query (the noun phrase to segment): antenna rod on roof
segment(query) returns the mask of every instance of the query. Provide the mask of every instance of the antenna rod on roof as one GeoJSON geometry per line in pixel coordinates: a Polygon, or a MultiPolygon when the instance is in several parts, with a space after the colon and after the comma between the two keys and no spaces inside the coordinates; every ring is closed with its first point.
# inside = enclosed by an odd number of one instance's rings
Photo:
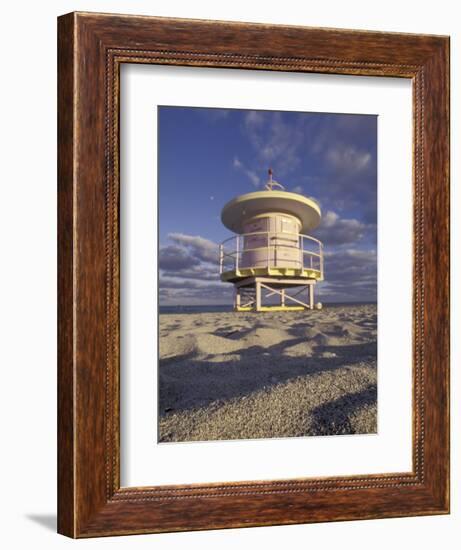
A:
{"type": "Polygon", "coordinates": [[[282,185],[274,180],[273,179],[273,172],[272,168],[270,168],[268,169],[269,179],[267,183],[266,182],[265,188],[268,190],[273,190],[273,187],[276,186],[282,188],[280,189],[285,189],[282,185]]]}

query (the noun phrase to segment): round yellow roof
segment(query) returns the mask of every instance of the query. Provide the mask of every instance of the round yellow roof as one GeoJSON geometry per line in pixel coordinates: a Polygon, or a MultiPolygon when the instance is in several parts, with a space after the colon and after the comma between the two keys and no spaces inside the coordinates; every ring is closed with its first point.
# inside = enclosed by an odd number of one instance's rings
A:
{"type": "Polygon", "coordinates": [[[283,191],[268,190],[266,191],[259,191],[241,195],[233,199],[224,206],[222,210],[221,217],[222,222],[227,228],[236,233],[244,233],[244,223],[254,216],[260,214],[275,212],[290,214],[297,217],[301,222],[301,232],[306,233],[318,226],[321,219],[321,211],[317,201],[299,194],[283,191]]]}

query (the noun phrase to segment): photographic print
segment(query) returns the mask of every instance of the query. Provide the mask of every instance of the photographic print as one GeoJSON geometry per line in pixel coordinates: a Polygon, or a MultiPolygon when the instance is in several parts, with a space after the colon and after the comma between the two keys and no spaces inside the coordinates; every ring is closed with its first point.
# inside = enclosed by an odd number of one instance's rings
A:
{"type": "Polygon", "coordinates": [[[158,298],[159,302],[158,437],[159,443],[366,434],[377,432],[377,115],[293,112],[163,106],[158,108],[158,298]]]}

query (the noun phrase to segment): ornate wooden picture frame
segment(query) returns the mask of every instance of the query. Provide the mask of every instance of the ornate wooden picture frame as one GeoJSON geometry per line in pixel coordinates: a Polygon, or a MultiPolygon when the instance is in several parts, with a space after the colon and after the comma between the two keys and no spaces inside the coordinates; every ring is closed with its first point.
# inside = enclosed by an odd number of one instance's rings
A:
{"type": "Polygon", "coordinates": [[[58,18],[58,150],[58,263],[59,267],[58,386],[58,532],[71,537],[91,537],[113,535],[437,514],[449,512],[449,41],[448,37],[114,15],[72,13],[58,18]],[[413,471],[388,474],[176,486],[120,487],[119,352],[119,83],[121,63],[134,63],[376,76],[408,77],[413,83],[413,205],[413,471]]]}

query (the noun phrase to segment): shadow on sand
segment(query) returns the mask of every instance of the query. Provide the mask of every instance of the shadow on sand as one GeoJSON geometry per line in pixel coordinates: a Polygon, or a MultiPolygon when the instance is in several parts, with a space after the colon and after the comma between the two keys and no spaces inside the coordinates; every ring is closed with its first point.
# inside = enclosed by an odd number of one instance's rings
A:
{"type": "Polygon", "coordinates": [[[367,386],[363,391],[347,394],[337,399],[321,405],[312,410],[313,424],[312,430],[318,435],[331,435],[352,434],[356,433],[351,423],[351,416],[357,411],[362,410],[369,405],[375,405],[377,400],[377,388],[375,384],[367,386]]]}
{"type": "MultiPolygon", "coordinates": [[[[267,347],[255,345],[246,348],[244,354],[237,352],[219,355],[219,361],[212,360],[212,355],[199,357],[193,353],[160,361],[159,370],[159,417],[177,412],[195,409],[214,403],[218,404],[233,398],[241,398],[259,390],[268,389],[274,386],[297,378],[357,365],[376,366],[376,342],[345,345],[325,346],[319,345],[315,347],[311,356],[294,357],[286,354],[287,348],[307,342],[304,336],[267,347]]],[[[376,389],[371,387],[358,394],[352,394],[318,408],[315,418],[321,432],[324,425],[325,431],[332,432],[325,426],[326,418],[334,426],[338,425],[339,433],[346,433],[345,420],[336,412],[342,410],[345,414],[368,403],[376,403],[376,389]]]]}

